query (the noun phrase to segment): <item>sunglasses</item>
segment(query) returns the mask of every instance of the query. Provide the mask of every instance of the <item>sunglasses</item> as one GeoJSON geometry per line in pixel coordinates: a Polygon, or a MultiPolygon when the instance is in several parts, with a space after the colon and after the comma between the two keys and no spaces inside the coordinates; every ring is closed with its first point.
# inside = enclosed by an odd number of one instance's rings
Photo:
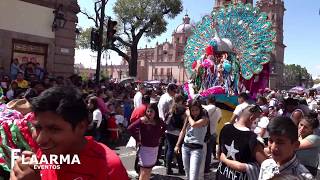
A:
{"type": "Polygon", "coordinates": [[[249,112],[254,113],[262,113],[263,111],[260,107],[259,105],[252,105],[252,106],[249,110],[249,112]]]}

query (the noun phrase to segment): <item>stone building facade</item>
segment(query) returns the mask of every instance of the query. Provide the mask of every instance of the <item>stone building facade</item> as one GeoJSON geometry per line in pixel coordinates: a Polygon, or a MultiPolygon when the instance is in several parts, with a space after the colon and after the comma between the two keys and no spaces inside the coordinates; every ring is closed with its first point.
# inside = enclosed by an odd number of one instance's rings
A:
{"type": "Polygon", "coordinates": [[[272,88],[283,88],[284,64],[284,55],[285,47],[283,39],[284,39],[283,29],[284,13],[285,11],[284,0],[261,0],[257,2],[257,5],[260,9],[268,14],[268,19],[272,21],[272,29],[276,32],[276,36],[273,41],[275,43],[275,47],[271,54],[271,59],[269,64],[270,70],[270,76],[269,87],[272,88]]]}
{"type": "MultiPolygon", "coordinates": [[[[190,19],[187,14],[183,19],[183,23],[176,28],[172,35],[172,42],[165,42],[161,44],[157,43],[154,48],[147,48],[139,49],[137,79],[142,80],[161,80],[168,81],[175,80],[181,83],[185,82],[187,79],[186,73],[184,69],[183,60],[184,47],[186,44],[187,39],[190,35],[192,26],[190,23],[190,19]]],[[[257,6],[263,11],[268,14],[268,19],[272,21],[273,26],[272,27],[277,34],[274,40],[276,46],[271,55],[271,60],[269,64],[270,74],[269,88],[281,88],[282,78],[283,80],[284,54],[284,50],[286,46],[283,43],[283,20],[285,8],[283,0],[261,0],[257,2],[257,6]]],[[[214,8],[218,8],[232,2],[231,0],[215,0],[214,8]]],[[[253,4],[253,0],[234,0],[235,3],[240,2],[253,4]]]]}
{"type": "Polygon", "coordinates": [[[52,75],[69,75],[73,73],[76,32],[77,14],[80,10],[76,0],[0,0],[0,66],[6,74],[10,72],[10,66],[12,59],[17,58],[21,64],[29,62],[39,63],[44,68],[52,75]],[[54,11],[58,9],[60,6],[63,13],[66,21],[64,28],[53,29],[52,26],[55,16],[54,11]]]}

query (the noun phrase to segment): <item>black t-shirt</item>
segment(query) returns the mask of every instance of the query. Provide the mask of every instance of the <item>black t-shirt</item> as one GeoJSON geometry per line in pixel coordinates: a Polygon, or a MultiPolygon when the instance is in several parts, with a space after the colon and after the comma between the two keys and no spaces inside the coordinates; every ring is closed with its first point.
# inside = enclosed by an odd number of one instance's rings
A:
{"type": "Polygon", "coordinates": [[[183,126],[184,122],[183,116],[185,113],[186,109],[184,105],[178,105],[177,104],[175,113],[168,113],[166,116],[167,130],[181,130],[183,126]]]}
{"type": "MultiPolygon", "coordinates": [[[[254,149],[258,143],[257,136],[254,132],[250,131],[244,131],[235,128],[233,124],[226,124],[222,129],[219,138],[219,144],[221,151],[225,154],[228,159],[235,160],[244,163],[254,163],[255,161],[254,153],[254,149]]],[[[223,163],[220,161],[216,175],[216,180],[247,180],[248,178],[246,172],[240,172],[230,168],[223,163]]]]}

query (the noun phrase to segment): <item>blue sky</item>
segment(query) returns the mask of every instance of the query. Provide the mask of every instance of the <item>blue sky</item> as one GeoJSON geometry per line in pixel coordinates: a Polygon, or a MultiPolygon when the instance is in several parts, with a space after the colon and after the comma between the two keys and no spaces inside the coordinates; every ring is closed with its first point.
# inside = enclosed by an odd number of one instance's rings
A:
{"type": "MultiPolygon", "coordinates": [[[[320,0],[284,0],[286,10],[284,20],[284,43],[287,47],[285,49],[285,64],[298,64],[307,68],[314,78],[320,75],[320,13],[319,15],[320,7],[320,0]]],[[[139,41],[139,47],[145,47],[145,45],[154,47],[156,42],[162,43],[166,41],[166,39],[171,42],[171,35],[175,28],[182,23],[182,19],[187,11],[190,18],[191,18],[191,22],[196,22],[200,20],[202,16],[210,13],[214,4],[214,0],[183,0],[184,11],[174,19],[168,20],[167,32],[150,41],[145,38],[139,41]]],[[[93,11],[93,0],[77,0],[81,8],[82,9],[86,8],[89,13],[93,11]]],[[[79,14],[79,25],[83,27],[89,27],[93,25],[92,21],[87,19],[84,15],[79,14]]],[[[115,18],[112,8],[116,0],[109,0],[107,7],[107,15],[115,18]]]]}

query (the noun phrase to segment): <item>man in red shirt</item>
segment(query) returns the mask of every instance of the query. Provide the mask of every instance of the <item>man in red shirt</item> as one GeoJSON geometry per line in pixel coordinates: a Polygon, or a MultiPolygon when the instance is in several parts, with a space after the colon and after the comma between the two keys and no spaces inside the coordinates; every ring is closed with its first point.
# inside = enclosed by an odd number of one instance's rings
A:
{"type": "MultiPolygon", "coordinates": [[[[60,165],[60,169],[45,168],[40,170],[34,169],[34,166],[22,163],[21,158],[16,160],[10,176],[11,180],[28,180],[26,179],[35,180],[39,179],[46,180],[63,180],[67,179],[74,180],[90,180],[88,179],[101,180],[128,179],[127,173],[118,156],[106,146],[93,140],[91,137],[84,137],[88,123],[88,113],[86,105],[82,99],[79,91],[71,87],[55,87],[47,90],[42,93],[31,102],[35,117],[34,126],[36,130],[33,137],[39,146],[37,157],[47,156],[48,160],[51,155],[65,156],[70,155],[78,155],[80,163],[70,164],[64,163],[60,165]]],[[[27,157],[31,153],[24,152],[27,157]]]]}
{"type": "Polygon", "coordinates": [[[146,95],[145,94],[142,98],[142,104],[133,110],[133,111],[130,118],[130,124],[134,122],[145,115],[145,114],[147,107],[150,103],[150,96],[146,95]]]}

